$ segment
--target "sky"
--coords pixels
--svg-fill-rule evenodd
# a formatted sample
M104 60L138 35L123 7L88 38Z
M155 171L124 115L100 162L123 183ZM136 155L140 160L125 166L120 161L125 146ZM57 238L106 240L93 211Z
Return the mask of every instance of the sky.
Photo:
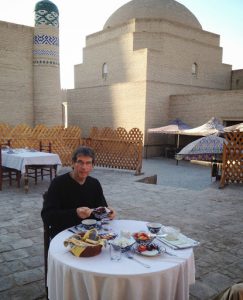
M85 40L86 36L102 30L106 21L114 11L130 0L52 0L57 6L59 10L60 34L60 52L61 74L61 84L62 88L73 88L73 79L74 65L82 62L82 52L85 45ZM232 69L243 69L243 24L242 20L243 4L243 0L176 0L188 8L196 17L202 26L203 30L218 34L220 35L220 46L223 47L223 63L232 65ZM33 0L0 0L0 20L30 26L34 26L34 10L35 4L39 1Z

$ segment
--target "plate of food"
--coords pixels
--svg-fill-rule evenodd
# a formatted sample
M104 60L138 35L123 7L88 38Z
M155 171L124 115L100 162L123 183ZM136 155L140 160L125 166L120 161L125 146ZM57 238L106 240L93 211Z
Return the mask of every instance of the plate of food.
M133 234L133 238L135 239L138 244L144 244L144 245L152 243L152 242L155 238L155 235L152 235L146 232L140 231L141 232L136 232Z
M108 240L112 240L116 238L117 236L117 234L112 232L108 232L104 233L99 233L99 237L102 239Z
M151 257L160 255L160 254L165 252L165 249L162 248L156 244L152 243L147 245L142 244L138 245L135 249L135 252L140 255L147 256Z

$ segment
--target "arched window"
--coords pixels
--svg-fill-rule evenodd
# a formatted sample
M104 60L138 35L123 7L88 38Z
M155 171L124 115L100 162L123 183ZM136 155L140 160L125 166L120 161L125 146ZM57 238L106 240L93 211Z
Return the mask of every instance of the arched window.
M105 81L107 79L108 73L108 68L107 63L104 63L102 67L102 77Z
M192 75L196 76L198 73L198 67L197 63L193 63L192 66Z

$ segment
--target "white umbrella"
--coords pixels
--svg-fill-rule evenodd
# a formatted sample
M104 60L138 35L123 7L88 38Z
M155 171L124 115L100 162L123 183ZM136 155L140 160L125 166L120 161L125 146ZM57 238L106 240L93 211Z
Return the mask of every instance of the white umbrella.
M166 134L170 134L177 135L177 148L179 148L179 135L186 129L190 129L191 127L179 119L175 119L167 125L161 127L148 129L148 133Z
M223 133L224 131L224 127L220 122L219 120L213 117L206 123L198 127L182 131L181 134L185 135L200 136L207 136L209 135Z
M230 126L224 128L225 133L226 132L230 132L236 130L240 130L238 131L243 132L243 123L238 123L240 124L237 124Z

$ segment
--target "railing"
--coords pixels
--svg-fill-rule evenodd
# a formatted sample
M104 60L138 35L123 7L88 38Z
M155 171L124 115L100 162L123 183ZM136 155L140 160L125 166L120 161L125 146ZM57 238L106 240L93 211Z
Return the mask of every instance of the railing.
M95 164L98 166L114 168L122 169L135 170L135 175L141 174L142 164L143 135L141 131L137 128L133 128L128 132L123 128L118 128L114 130L110 128L102 128L92 127L89 138L82 140L83 145L89 146L93 148L96 154L96 160Z
M123 128L112 129L110 128L98 128L94 127L91 129L89 138L81 139L81 129L76 126L70 126L66 128L62 126L56 126L49 128L41 124L32 128L24 124L20 124L14 127L8 125L0 122L0 143L6 142L7 140L11 140L11 147L16 148L31 148L39 150L40 141L44 144L51 143L52 152L58 154L62 162L62 166L71 166L72 163L71 158L73 152L80 144L92 147L96 154L96 165L106 167L132 170L136 170L136 174L141 174L142 162L143 138L142 132L137 128L133 128L128 132Z
M31 148L39 150L40 140L43 144L52 143L52 152L58 154L62 162L62 166L70 166L72 162L71 161L71 157L72 153L81 143L81 129L76 126L72 126L65 128L62 126L57 126L49 128L41 124L36 126L32 128L24 124L20 124L14 127L1 123L0 126L0 143L6 142L7 140L11 140L11 147L16 148Z
M224 187L226 185L224 184L235 183L243 183L243 132L238 131L235 131L225 134L225 138L227 142L224 146L223 153L222 174L220 184L220 188Z

